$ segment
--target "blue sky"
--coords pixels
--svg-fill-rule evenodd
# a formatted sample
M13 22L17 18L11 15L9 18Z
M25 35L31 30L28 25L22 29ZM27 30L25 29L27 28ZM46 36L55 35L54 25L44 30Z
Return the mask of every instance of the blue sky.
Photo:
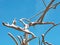
M22 26L22 25L19 21L20 18L29 18L36 14L38 12L43 10L44 8L45 10L45 7L43 3L42 4L42 0L0 0L0 45L15 45L15 42L8 36L8 32L10 32L16 37L18 36L16 35L21 35L24 33L14 30L16 29L9 28L2 25L3 20L5 22L9 22L11 24L14 18L16 18L17 22L17 25ZM54 45L60 45L60 34L59 36L60 32L60 25L55 27L47 34L46 38L46 42L47 41L53 44ZM56 24L60 22L60 5L55 9L53 9L49 10L44 18L44 21L47 22L55 22ZM40 37L41 34L45 32L48 28L52 26L53 25L36 25L34 28L33 26L29 28L31 32L32 31L35 35ZM30 42L30 45L38 45L38 38L35 39ZM45 0L46 4L48 4L50 0ZM60 1L60 0L55 0L54 4L55 3ZM30 21L34 21L38 19L36 18L35 18ZM41 16L41 15L40 14L40 16ZM39 17L39 16L38 15L38 17Z

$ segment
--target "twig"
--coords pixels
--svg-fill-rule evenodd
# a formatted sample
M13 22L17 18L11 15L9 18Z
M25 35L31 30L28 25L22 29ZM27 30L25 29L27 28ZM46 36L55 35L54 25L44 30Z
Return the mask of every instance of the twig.
M45 42L44 38L44 34L42 34L42 42Z
M30 40L37 38L35 37L33 38L31 38L27 40L27 42L32 41Z
M45 41L45 36L46 35L42 34L42 42L40 42L44 44L44 45L48 44L49 45L53 45Z
M45 42L45 38L43 33L42 36L42 43L45 45L46 45Z
M13 39L16 44L17 45L18 45L18 42L14 36L9 32L8 35Z
M44 34L45 37L49 31L52 31L50 30L56 26L60 25L60 23L59 23L55 25L54 25L47 30Z
M21 45L22 41L21 36L17 36L17 37L20 42Z
M42 0L44 4L45 8L46 6L46 4L44 0Z

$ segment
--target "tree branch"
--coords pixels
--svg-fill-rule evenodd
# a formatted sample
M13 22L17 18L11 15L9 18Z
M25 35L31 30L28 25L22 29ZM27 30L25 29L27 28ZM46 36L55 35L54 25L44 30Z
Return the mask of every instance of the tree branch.
M18 45L18 42L14 36L9 32L8 35L13 39L16 44L17 45Z
M54 25L47 30L44 34L46 36L49 31L56 26L60 25L60 23L59 23L55 25Z
M44 34L40 35L42 36L42 43L45 45L47 45L45 43L45 39Z
M57 2L57 3L51 6L50 8L56 9L56 8L60 3L60 2Z
M7 27L16 29L16 30L28 33L28 34L32 34L31 33L29 30L25 30L25 29L20 27L13 24L11 24L11 25L3 22L2 24Z
M51 22L32 22L28 25L33 26L38 24L42 24L40 25L44 24L48 24L57 25L55 23Z
M14 23L11 24L11 25L3 22L2 24L5 26L16 29L16 30L24 32L28 34L31 34L32 35L32 39L31 37L27 42L31 41L33 39L37 37L33 34L33 33L28 30L29 26L29 24L24 24L25 26L26 27L22 28L18 26L14 25ZM22 20L21 20L22 22L24 21Z
M23 31L23 28L20 27L13 24L9 25L11 24L5 23L3 22L2 24L7 27L12 28L13 28L19 31Z
M26 41L28 42L36 38L37 37L32 38L34 37L31 38Z
M17 37L20 42L21 45L22 41L21 36L17 36Z
M50 8L50 7L54 1L55 0L51 0L51 1L48 5L44 11L42 15L37 21L38 22L42 22L45 15Z
M46 4L44 0L42 0L45 7L46 7Z
M30 20L35 17L39 15L40 14L44 13L45 10L41 11L40 13L40 11L36 14L34 15L30 18L28 19ZM49 8L52 9L52 8L55 9L56 9L56 8L60 3L60 2L59 2L55 4L50 6Z
M49 44L47 45L52 45L52 44L45 41L45 36L46 35L42 34L42 42L44 45Z

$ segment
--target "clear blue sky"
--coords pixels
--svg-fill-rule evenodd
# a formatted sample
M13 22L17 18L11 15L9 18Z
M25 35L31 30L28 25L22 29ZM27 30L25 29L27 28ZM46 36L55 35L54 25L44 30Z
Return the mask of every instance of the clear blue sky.
M45 9L45 7L41 0L0 0L0 45L15 45L15 42L8 36L8 32L12 32L10 33L14 34L15 37L17 37L17 35L21 35L24 33L14 30L16 29L9 28L2 25L3 20L5 22L9 22L11 24L14 18L16 18L17 22L17 25L22 26L22 25L19 21L19 19L24 17L25 18L29 18L34 15L39 11L43 11L41 10ZM60 45L60 25L58 26L57 26L50 31L46 37L46 41L47 41L53 44L54 45ZM56 10L52 9L48 12L44 18L44 21L47 22L52 22L59 23L60 21L60 5L55 9ZM34 27L30 27L30 31L32 31L35 35L40 37L41 34L45 32L48 28L49 27L53 26L51 25L37 25ZM35 39L30 42L30 45L38 45L38 38ZM45 0L46 4L48 4L50 0ZM60 0L55 0L54 4L55 3L60 1ZM30 21L34 21L38 18L35 18Z

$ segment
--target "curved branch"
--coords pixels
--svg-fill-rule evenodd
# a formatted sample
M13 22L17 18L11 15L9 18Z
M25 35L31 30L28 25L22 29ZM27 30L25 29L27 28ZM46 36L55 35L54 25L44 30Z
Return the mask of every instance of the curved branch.
M30 25L28 26L34 26L40 24L41 25L45 24L49 24L56 25L55 23L51 22L32 22L28 24Z
M17 37L20 42L21 45L22 42L20 36L17 36Z
M50 30L56 26L60 25L60 23L59 23L55 25L54 25L47 30L44 34L45 37L49 31L52 31Z
M16 44L17 45L18 45L18 42L14 36L9 32L8 35L13 39Z
M42 34L42 40L41 45L42 45L43 42L44 45L49 44L47 45L52 45L52 44L45 41L45 36L46 35Z

